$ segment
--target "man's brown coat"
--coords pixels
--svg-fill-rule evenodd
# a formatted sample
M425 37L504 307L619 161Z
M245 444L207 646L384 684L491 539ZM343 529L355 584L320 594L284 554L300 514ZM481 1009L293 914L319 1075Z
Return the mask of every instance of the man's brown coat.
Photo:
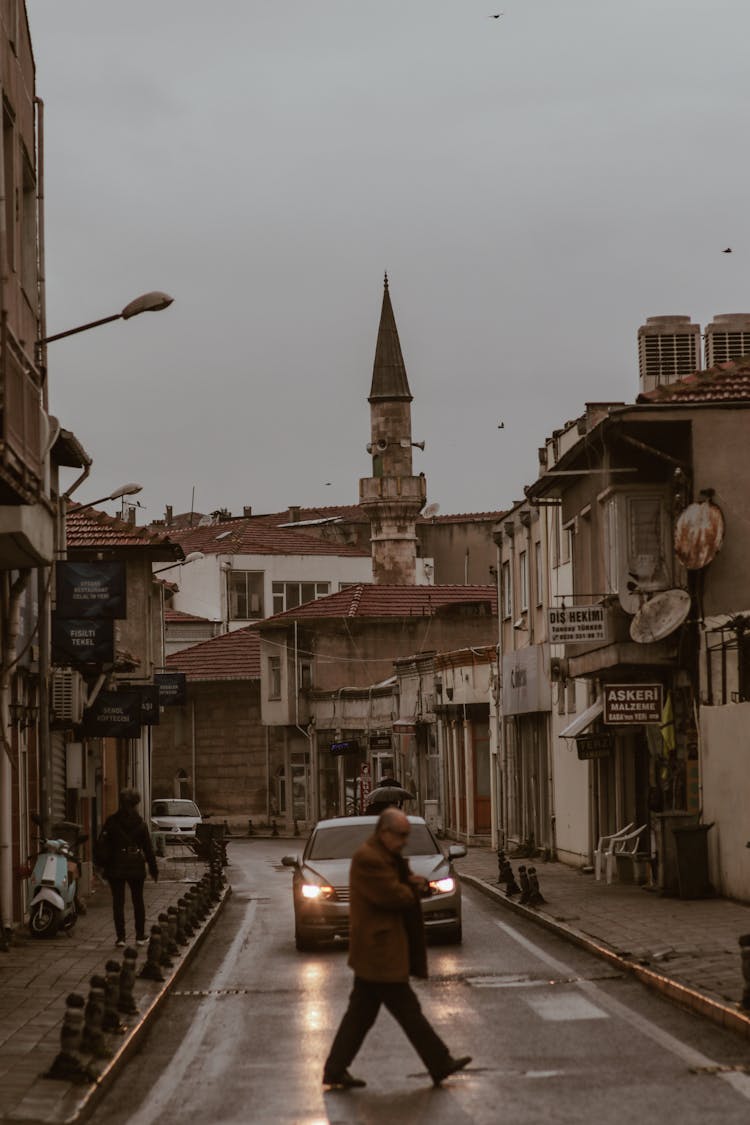
M412 975L423 977L428 975L423 923L418 895L412 886L401 880L409 873L406 861L388 850L376 836L372 836L354 853L350 873L350 930L348 962L356 975L364 980L382 982L405 982Z

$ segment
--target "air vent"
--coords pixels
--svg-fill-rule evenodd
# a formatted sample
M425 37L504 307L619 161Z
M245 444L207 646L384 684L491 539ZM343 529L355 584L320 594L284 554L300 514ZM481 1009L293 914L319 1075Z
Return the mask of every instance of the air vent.
M84 686L80 673L68 668L53 670L51 685L51 708L55 718L59 722L67 722L71 724L81 723L83 709L84 695Z
M701 365L700 325L692 323L689 316L658 316L649 318L638 330L638 348L641 392L650 391L661 385L673 383L699 370Z

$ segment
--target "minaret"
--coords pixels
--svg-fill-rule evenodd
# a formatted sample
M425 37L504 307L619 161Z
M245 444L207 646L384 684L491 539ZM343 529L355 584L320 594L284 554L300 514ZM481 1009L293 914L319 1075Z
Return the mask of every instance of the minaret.
M417 538L415 527L416 519L426 500L426 480L423 473L416 477L412 472L411 396L391 302L386 273L370 395L371 440L367 447L372 456L372 477L360 479L360 506L370 518L374 582L379 584L414 585L416 581Z

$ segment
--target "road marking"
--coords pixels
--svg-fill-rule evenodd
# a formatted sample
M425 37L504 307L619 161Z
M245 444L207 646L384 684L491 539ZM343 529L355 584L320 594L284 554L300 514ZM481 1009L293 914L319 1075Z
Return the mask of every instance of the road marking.
M577 988L598 1000L604 1008L633 1027L692 1068L717 1067L719 1064L660 1028L625 1005L602 991L594 982L581 980L576 983ZM512 927L496 919L495 924L508 936L560 975L576 976L571 968L549 954ZM750 1101L750 1076L742 1073L717 1071L716 1076L725 1081L744 1097Z
M247 906L244 917L231 945L208 987L205 1002L197 1007L188 1032L167 1066L149 1093L148 1099L136 1114L129 1119L129 1125L151 1125L161 1118L168 1119L167 1108L179 1092L180 1084L191 1065L201 1050L204 1037L221 995L226 989L231 974L236 968L236 960L248 936L253 924L257 907L256 901L251 901Z
M589 1001L586 997L569 992L563 992L545 996L532 995L524 998L527 1004L544 1020L556 1021L604 1019L609 1018L609 1014Z

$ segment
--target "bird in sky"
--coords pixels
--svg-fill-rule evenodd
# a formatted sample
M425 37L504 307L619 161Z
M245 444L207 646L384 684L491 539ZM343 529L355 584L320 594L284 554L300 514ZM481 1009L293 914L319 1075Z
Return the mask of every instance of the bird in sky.
M498 429L503 429L505 425L503 421L500 421L497 426Z
M722 253L727 254L732 253L732 248L728 247L722 251Z
M505 14L503 13L505 12L498 12L500 13L491 14L487 17L489 18L498 19Z

